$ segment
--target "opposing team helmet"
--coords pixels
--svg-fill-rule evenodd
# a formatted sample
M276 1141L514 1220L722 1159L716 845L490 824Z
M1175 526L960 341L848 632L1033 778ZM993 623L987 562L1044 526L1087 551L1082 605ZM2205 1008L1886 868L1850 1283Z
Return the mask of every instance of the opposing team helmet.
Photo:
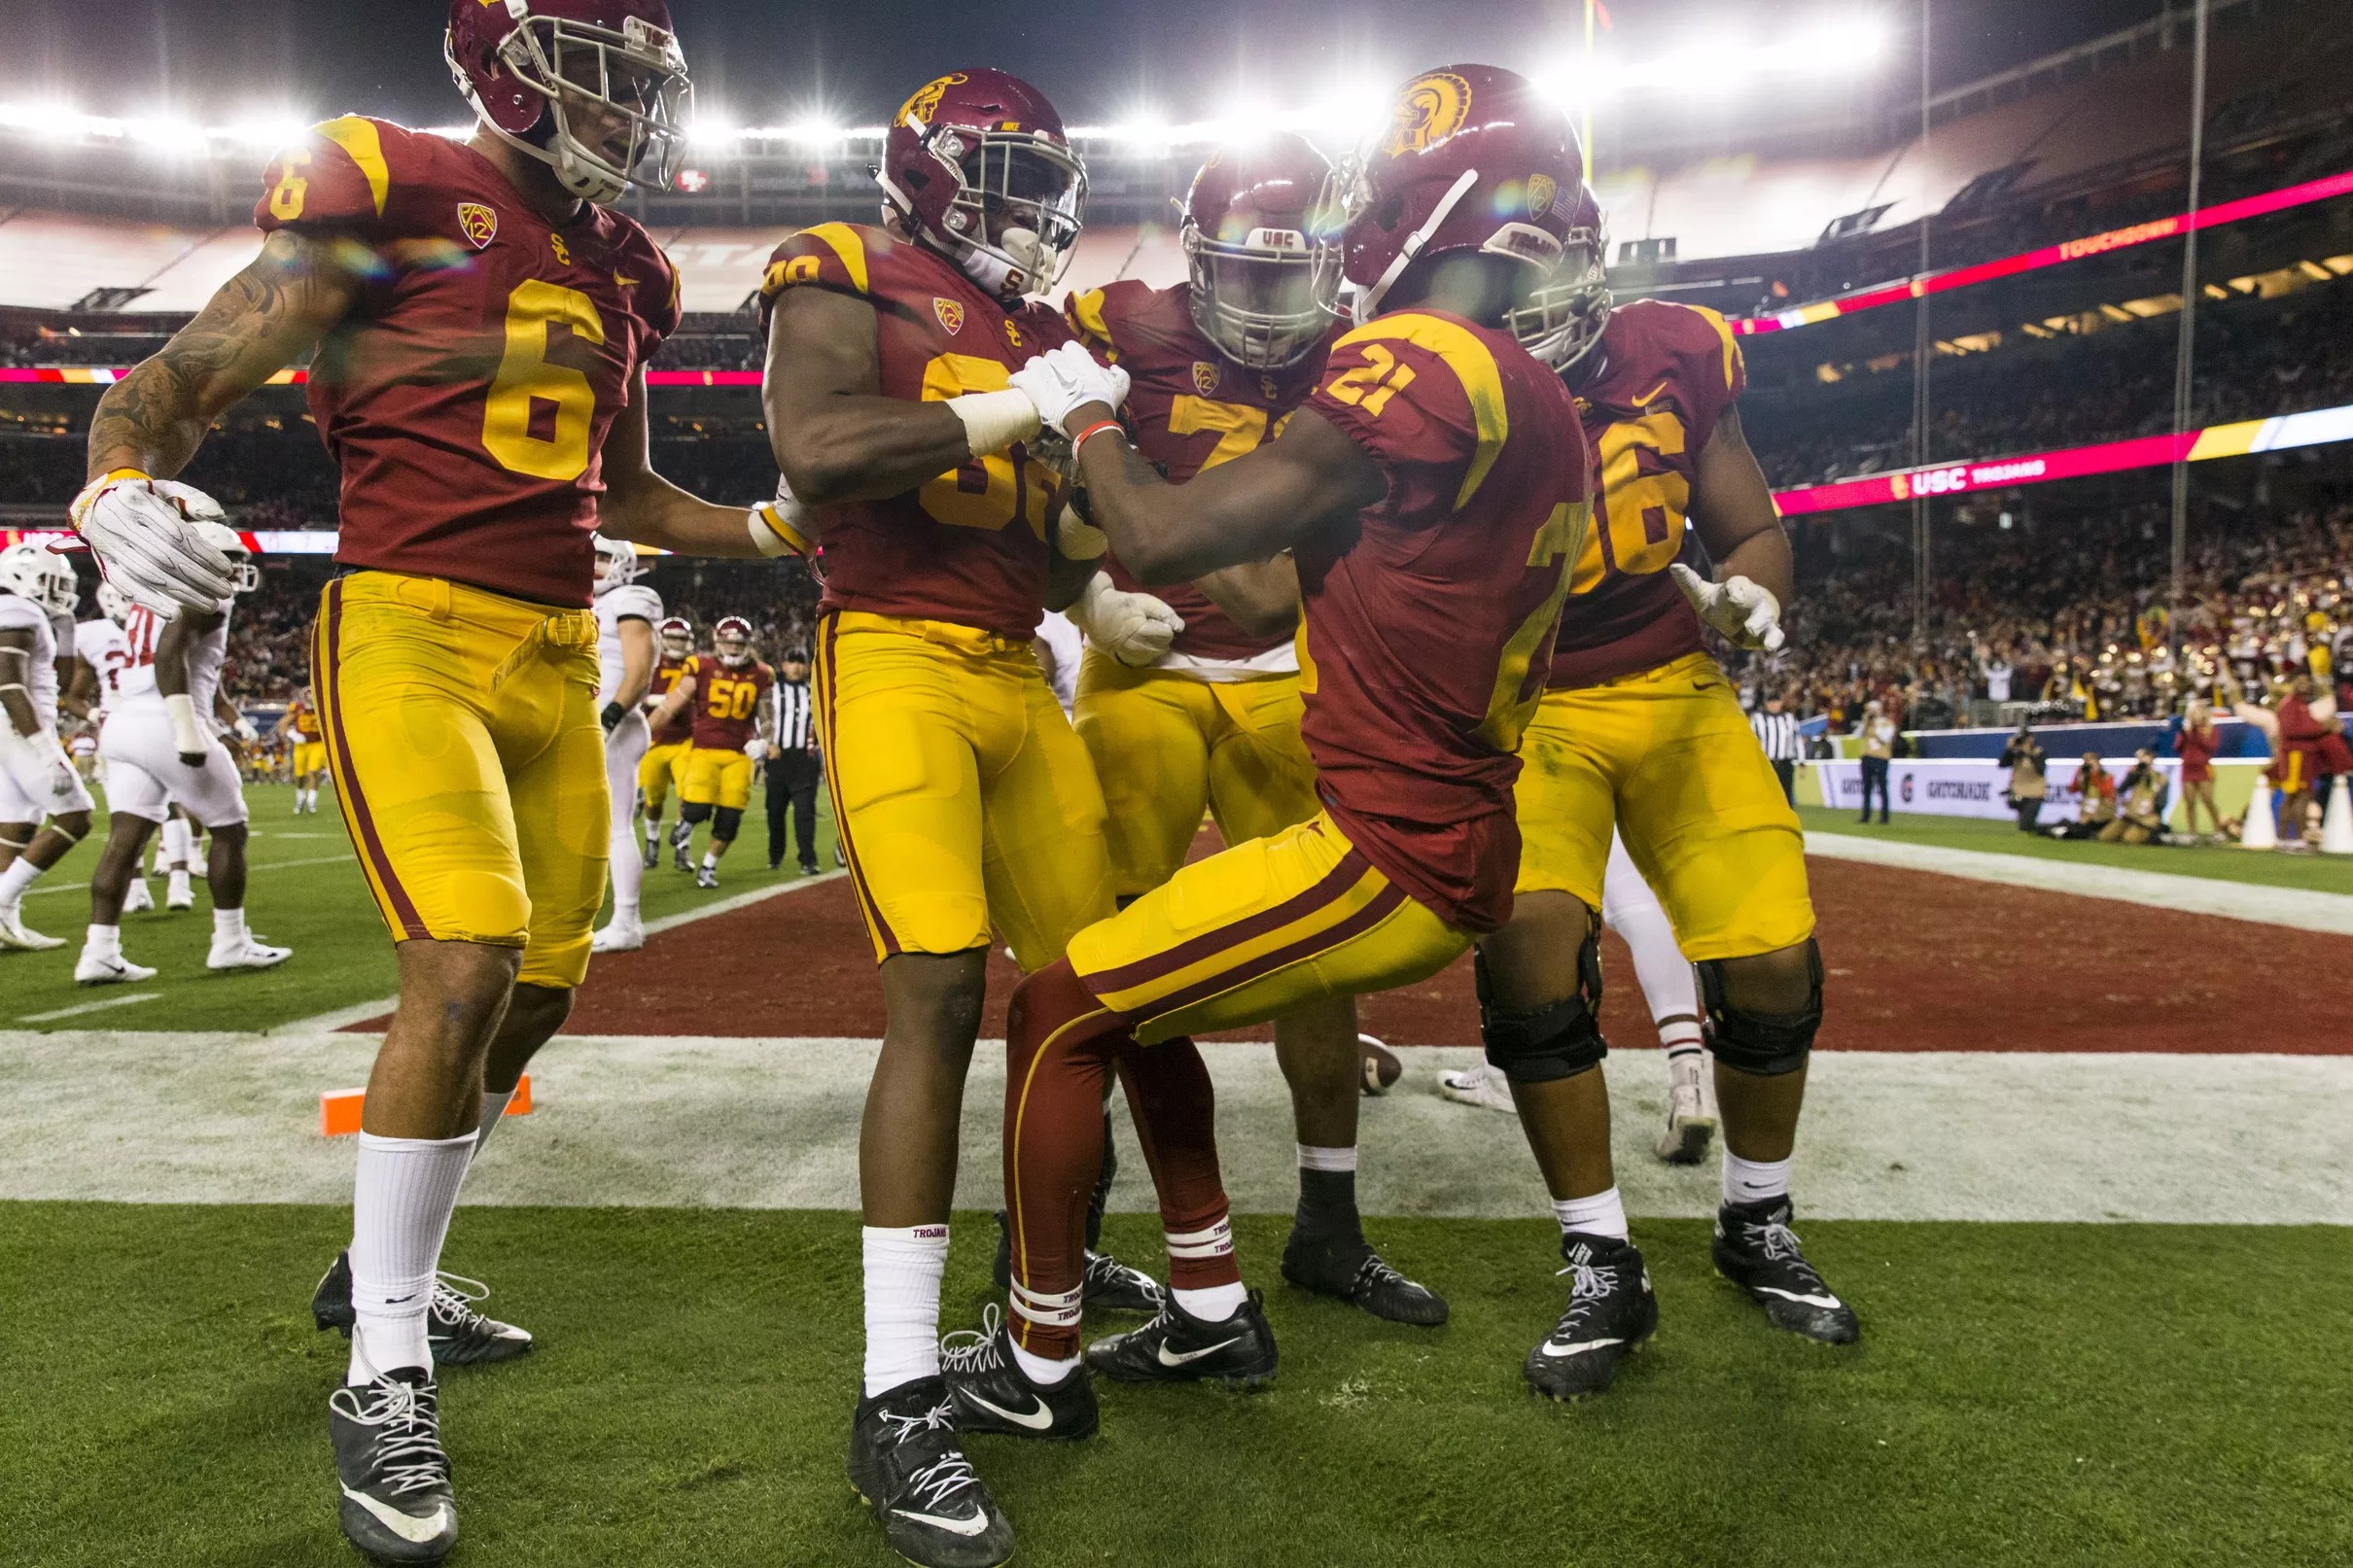
M135 607L134 603L110 582L100 580L94 597L102 615L119 626L123 626Z
M35 542L20 542L0 553L0 591L15 592L51 615L72 615L79 606L80 582L68 559Z
M881 165L874 170L887 206L915 237L952 261L980 288L1004 300L1044 294L1060 279L1081 229L1087 181L1057 110L1036 88L1001 70L978 68L948 73L928 83L903 104L887 131Z
M594 593L598 596L636 580L643 574L643 566L634 546L627 541L596 535L591 537L595 549Z
M1327 160L1302 137L1281 132L1263 141L1214 152L1197 173L1183 204L1180 240L1190 270L1190 309L1196 326L1222 353L1247 369L1276 369L1296 364L1319 342L1335 322L1341 260L1332 206L1333 172Z
M260 572L244 540L236 531L220 522L198 519L193 525L200 537L228 558L232 569L231 596L256 592L261 585Z
M731 668L740 668L752 661L752 643L753 629L748 619L738 615L728 615L719 621L715 629L715 645L719 661Z
M443 52L456 83L482 123L502 140L550 166L565 189L587 201L610 202L630 188L663 190L672 183L685 143L684 118L692 92L666 0L451 0Z
M1386 296L1413 262L1461 252L1504 258L1537 272L1533 286L1519 291L1514 325L1546 294L1567 287L1569 244L1584 191L1583 154L1575 131L1565 116L1514 71L1465 64L1423 73L1401 87L1388 123L1356 153L1341 178L1349 216L1342 241L1345 275L1355 291L1354 315L1360 321L1379 315ZM1539 320L1524 342L1549 364L1564 364L1568 333Z
M674 660L686 658L692 651L694 634L692 625L685 617L673 615L661 620L658 629L658 637L664 655Z

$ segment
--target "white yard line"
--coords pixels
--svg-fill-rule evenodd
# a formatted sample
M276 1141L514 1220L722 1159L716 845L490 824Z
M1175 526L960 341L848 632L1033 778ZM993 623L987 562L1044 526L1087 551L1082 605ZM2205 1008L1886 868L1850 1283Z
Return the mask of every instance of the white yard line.
M2353 1058L2254 1055L1824 1052L1814 1058L1794 1192L1806 1218L2353 1224ZM507 1129L466 1188L469 1202L846 1209L856 1206L858 1119L877 1042L847 1039L562 1037L532 1064L537 1111ZM217 1202L348 1202L351 1149L317 1135L318 1093L362 1081L376 1042L354 1034L293 1042L232 1033L170 1034L88 1030L0 1033L0 1198ZM1442 1100L1435 1074L1478 1060L1471 1049L1407 1050L1407 1077L1392 1095L1363 1103L1360 1200L1366 1213L1543 1217L1550 1208L1511 1117ZM1296 1194L1289 1100L1270 1046L1212 1044L1224 1171L1238 1209L1287 1212ZM1625 1051L1610 1060L1618 1176L1630 1209L1640 1215L1705 1216L1717 1202L1716 1167L1666 1167L1649 1154L1666 1084L1658 1053ZM984 1042L966 1094L958 1205L997 1207L1003 1049ZM1149 1180L1121 1115L1122 1171L1113 1206L1149 1209Z
M740 893L645 923L649 937L688 924L746 908L782 895L847 877L847 872L840 870ZM397 994L355 1003L277 1026L265 1032L278 1036L337 1032L353 1025L387 1015L398 1003Z
M253 862L248 865L249 874L262 871L319 865L352 860L352 856L346 853L337 854ZM69 884L42 885L29 889L23 896L32 897L87 890L89 885L87 881Z
M42 1023L99 1012L160 998L163 993L160 990L120 994L57 1009L18 1016L15 1023Z
M1918 870L1976 880L2328 933L2353 935L2353 895L1994 853L1962 850L1835 832L1808 833L1805 850L1810 855ZM2182 853L2235 853L2221 849Z

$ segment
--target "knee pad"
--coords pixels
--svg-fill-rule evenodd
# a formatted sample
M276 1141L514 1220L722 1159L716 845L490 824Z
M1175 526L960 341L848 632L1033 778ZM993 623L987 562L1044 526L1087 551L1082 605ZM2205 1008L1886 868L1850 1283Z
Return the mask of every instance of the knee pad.
M1598 1028L1597 1013L1602 992L1598 934L1591 934L1577 954L1578 989L1574 995L1529 1013L1506 1014L1494 1009L1484 953L1474 955L1474 973L1487 1059L1513 1082L1544 1082L1571 1077L1600 1063L1608 1050Z
M1721 960L1703 960L1696 965L1710 1049L1718 1059L1735 1069L1762 1076L1776 1076L1798 1071L1806 1065L1821 1021L1824 973L1817 942L1809 938L1806 945L1810 993L1805 1009L1792 1013L1755 1013L1733 1008L1726 1002Z
M711 819L716 808L707 803L697 803L682 802L680 809L680 821L685 824L696 824Z
M713 810L712 838L723 842L731 842L737 835L744 813L743 809L720 806Z

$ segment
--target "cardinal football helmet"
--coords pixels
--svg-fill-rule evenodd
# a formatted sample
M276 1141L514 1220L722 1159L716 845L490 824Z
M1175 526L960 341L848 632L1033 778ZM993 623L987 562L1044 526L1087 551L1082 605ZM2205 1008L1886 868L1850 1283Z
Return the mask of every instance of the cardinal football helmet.
M1190 306L1195 325L1219 350L1243 367L1265 370L1284 367L1304 358L1334 325L1340 278L1340 255L1331 204L1332 171L1325 157L1301 137L1280 132L1259 143L1218 150L1197 172L1183 205L1180 239L1190 271Z
M663 654L672 660L682 660L689 655L693 648L693 627L685 617L673 615L662 620L657 629Z
M644 570L636 550L628 541L596 535L591 537L596 550L594 592L599 596L637 579Z
M631 187L661 190L670 184L685 140L683 122L691 89L666 0L451 0L443 52L456 83L483 124L501 139L550 166L565 189L587 201L610 202ZM611 130L593 140L585 136L601 120Z
M1547 297L1575 290L1568 254L1585 190L1582 148L1567 117L1512 71L1478 65L1457 65L1417 75L1400 89L1388 123L1356 154L1343 179L1349 217L1342 240L1345 275L1356 291L1355 319L1368 320L1382 312L1384 297L1419 259L1461 252L1498 256L1538 270L1543 281L1520 294L1508 325L1531 354L1557 366L1567 364L1575 324L1564 302L1546 306Z
M887 130L881 165L875 171L890 212L920 241L942 254L984 290L1006 300L1047 293L1059 279L1080 232L1087 182L1083 166L1071 148L1059 112L1036 88L1003 71L977 68L939 76L908 98Z
M748 619L738 615L730 615L720 618L715 628L715 646L720 662L731 668L740 668L750 663L753 657L751 644L753 629Z

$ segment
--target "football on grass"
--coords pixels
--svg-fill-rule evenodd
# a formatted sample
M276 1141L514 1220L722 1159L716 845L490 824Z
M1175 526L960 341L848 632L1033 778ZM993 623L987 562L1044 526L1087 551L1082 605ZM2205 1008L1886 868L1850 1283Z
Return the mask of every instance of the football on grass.
M1362 1091L1367 1096L1385 1096L1400 1079L1402 1068L1400 1059L1382 1041L1373 1035L1360 1033L1358 1037Z

